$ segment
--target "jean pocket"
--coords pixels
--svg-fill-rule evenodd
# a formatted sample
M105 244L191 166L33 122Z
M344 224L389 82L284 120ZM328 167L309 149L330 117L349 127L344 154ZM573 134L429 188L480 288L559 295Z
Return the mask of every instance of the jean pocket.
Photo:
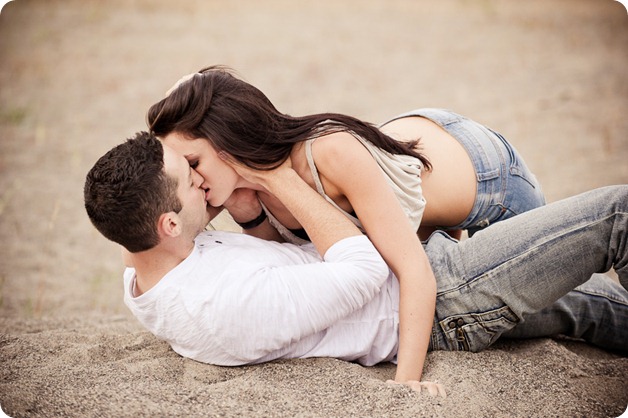
M519 321L517 317L507 305L503 307L480 313L470 313L459 315L452 315L440 321L439 324L449 343L451 349L455 351L465 351L478 352L485 349L497 341L498 338L505 332L513 328Z
M539 188L539 184L536 178L528 168L518 153L508 141L499 133L491 130L499 139L507 150L510 161L509 169L509 173L522 179L535 189Z
M535 189L539 188L539 184L536 178L527 168L523 168L518 164L514 165L511 165L509 170L511 175L516 176L522 179L528 183L531 187Z

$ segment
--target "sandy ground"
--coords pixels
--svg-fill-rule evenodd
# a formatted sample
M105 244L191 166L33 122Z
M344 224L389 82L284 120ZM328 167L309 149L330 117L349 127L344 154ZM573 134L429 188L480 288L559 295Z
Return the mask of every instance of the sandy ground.
M519 149L541 181L550 202L598 186L628 182L628 16L624 7L612 0L484 0L412 1L403 0L239 1L131 1L17 0L6 5L0 17L0 408L12 417L111 416L331 416L616 417L628 406L628 359L581 343L545 339L521 342L503 341L484 353L430 353L424 377L445 383L450 397L440 401L383 383L395 373L391 364L368 368L331 359L285 361L252 367L220 368L185 360L141 328L122 303L120 250L94 232L83 210L82 189L85 173L102 153L144 127L145 111L182 75L216 62L230 65L268 94L280 110L293 114L335 110L375 122L416 107L447 107L499 130ZM224 217L216 226L232 227Z

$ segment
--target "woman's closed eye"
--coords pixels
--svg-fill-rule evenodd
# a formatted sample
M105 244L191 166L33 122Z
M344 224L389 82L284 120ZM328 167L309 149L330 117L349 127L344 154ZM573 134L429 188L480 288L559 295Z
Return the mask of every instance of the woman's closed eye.
M198 160L192 160L188 161L190 166L192 169L196 169L197 168L199 163Z

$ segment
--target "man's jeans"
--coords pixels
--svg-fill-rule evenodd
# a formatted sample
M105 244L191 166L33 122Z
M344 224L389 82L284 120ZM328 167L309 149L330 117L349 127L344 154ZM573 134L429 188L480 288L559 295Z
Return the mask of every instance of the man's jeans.
M438 283L435 322L430 346L431 350L459 350L480 351L495 342L500 336L515 337L540 337L560 334L582 338L601 347L628 351L628 262L628 186L613 186L596 190L521 214L515 217L495 224L459 243L441 232L431 235L425 247ZM607 272L613 266L624 288L616 285L608 278L592 274ZM570 292L590 279L588 283Z

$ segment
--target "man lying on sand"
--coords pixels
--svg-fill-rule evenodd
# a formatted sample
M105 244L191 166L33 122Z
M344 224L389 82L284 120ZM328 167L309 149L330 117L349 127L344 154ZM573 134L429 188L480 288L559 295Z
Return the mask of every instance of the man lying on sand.
M87 175L84 192L86 210L93 224L104 236L128 249L132 266L124 273L125 303L149 331L168 342L179 355L212 364L230 366L258 363L284 358L333 357L367 366L395 360L398 346L398 313L399 289L397 280L366 236L296 175L289 161L272 171L256 171L234 167L239 173L273 193L305 228L313 244L302 246L265 241L243 234L203 229L220 210L207 205L201 179L183 157L148 133L141 133L102 156ZM599 189L533 210L492 226L461 243L437 231L424 245L439 285L430 349L479 351L493 344L501 335L517 336L517 328L594 274L614 267L624 288L628 285L628 186L616 186ZM588 297L579 324L557 324L554 332L585 339L609 349L624 349L628 336L628 291L609 283L607 296ZM443 387L429 382L401 381L419 392L423 386L433 394L445 394Z

